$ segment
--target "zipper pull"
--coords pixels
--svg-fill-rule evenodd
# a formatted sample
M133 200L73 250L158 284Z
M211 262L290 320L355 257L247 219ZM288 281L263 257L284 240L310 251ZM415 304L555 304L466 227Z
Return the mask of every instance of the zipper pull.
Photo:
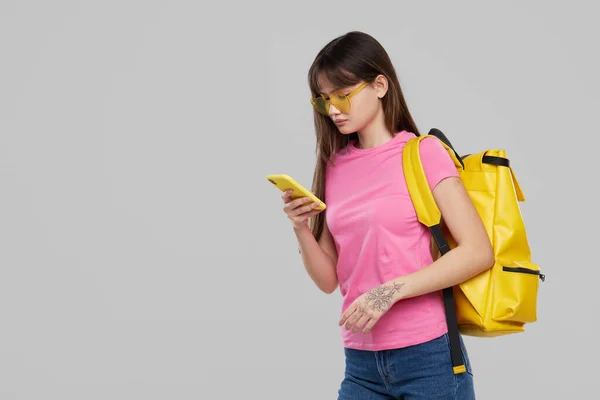
M541 273L540 272L539 276L542 282L545 282L545 275Z

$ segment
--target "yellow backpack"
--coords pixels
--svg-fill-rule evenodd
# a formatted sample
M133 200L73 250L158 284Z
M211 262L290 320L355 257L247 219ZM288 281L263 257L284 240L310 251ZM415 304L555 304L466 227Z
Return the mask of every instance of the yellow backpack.
M546 280L539 266L531 262L531 255L524 224L519 206L525 199L505 151L500 149L485 151L460 157L441 131L432 128L429 134L410 139L403 149L403 168L406 181L419 221L430 229L436 246L437 256L442 256L456 245L449 231L443 227L441 215L428 184L419 156L419 144L421 140L440 140L454 161L462 181L484 224L492 244L495 256L495 262L492 268L461 284L443 291L454 370L456 374L465 372L458 332L468 336L492 337L525 331L523 325L537 321L537 302L539 282Z

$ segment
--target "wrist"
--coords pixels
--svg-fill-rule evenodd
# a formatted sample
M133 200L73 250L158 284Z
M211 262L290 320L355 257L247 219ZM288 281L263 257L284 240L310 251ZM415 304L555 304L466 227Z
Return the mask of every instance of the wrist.
M300 236L308 234L312 234L310 228L307 226L309 225L303 225L299 227L294 226L293 229L294 233L298 236Z
M391 297L394 304L404 299L406 290L405 285L407 283L398 279L394 279L389 281L385 285L389 287L391 291Z

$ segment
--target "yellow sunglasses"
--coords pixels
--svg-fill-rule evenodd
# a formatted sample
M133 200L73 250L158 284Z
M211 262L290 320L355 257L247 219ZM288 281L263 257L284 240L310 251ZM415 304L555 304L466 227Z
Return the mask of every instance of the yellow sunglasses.
M330 105L333 105L336 109L345 114L349 113L351 108L350 101L351 97L352 97L358 93L363 89L371 83L369 82L365 82L362 84L348 95L338 94L334 94L327 98L322 96L316 97L312 97L310 101L315 110L321 114L325 116L329 116Z

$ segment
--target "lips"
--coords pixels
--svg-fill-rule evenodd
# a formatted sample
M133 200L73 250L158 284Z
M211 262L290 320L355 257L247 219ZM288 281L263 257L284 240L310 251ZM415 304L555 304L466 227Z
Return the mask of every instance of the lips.
M349 120L346 119L342 119L344 120L336 120L333 122L337 125L340 125L345 123Z

